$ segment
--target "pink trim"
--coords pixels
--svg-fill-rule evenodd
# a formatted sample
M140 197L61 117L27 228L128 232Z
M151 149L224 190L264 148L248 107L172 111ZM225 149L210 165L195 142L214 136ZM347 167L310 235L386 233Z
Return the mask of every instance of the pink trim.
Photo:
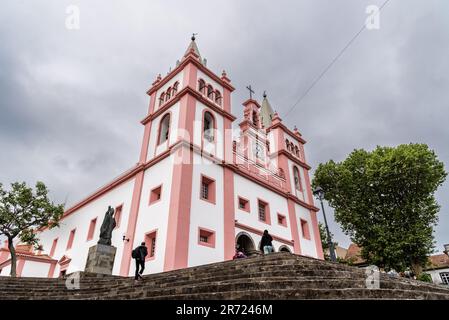
M50 264L50 266L49 271L47 277L49 278L53 278L55 269L56 267L57 262L56 261Z
M235 227L261 236L263 235L263 231L240 223L235 223ZM270 233L271 237L272 235L273 240L292 246L294 245L294 241L292 240L288 240L284 238L274 235Z
M144 131L144 135L142 143L140 158L139 163L145 163L147 159L148 150L149 146L152 123L153 122L150 122L145 125ZM155 105L156 96L156 92L155 92L151 95L150 100L148 113L150 114L154 111Z
M215 248L215 231L208 229L200 227L198 229L198 245L206 246L211 248ZM205 242L201 241L201 237L203 237L203 236L208 238L208 242Z
M18 258L17 261L17 266L16 273L17 277L21 277L22 275L22 274L24 267L25 263L25 259Z
M86 241L88 241L92 240L94 235L97 219L98 218L95 218L90 221L88 232L87 239Z
M119 205L115 208L115 213L114 218L115 216L116 225L114 229L114 230L119 228L121 223L122 214L123 208L124 203L123 203Z
M279 123L274 124L268 128L267 129L267 133L274 129L279 128L280 128L290 136L297 141L302 144L305 144L306 142L305 140L297 135L283 124L284 123L279 122Z
M290 227L292 238L294 242L294 253L297 254L301 254L300 240L297 220L294 201L290 198L288 200L287 198L288 210L290 225Z
M178 158L183 160L174 165L173 170L173 175L171 187L171 196L169 210L164 271L187 267L188 261L189 234L190 218L190 211L192 196L193 166L193 151L182 143L180 148L176 150L174 155ZM179 122L179 128L185 130L189 135L187 143L192 144L194 135L193 125L195 120L196 100L191 94L182 97L180 101ZM183 71L184 75L183 79L187 81L186 86L195 88L197 80L197 68L192 64L188 64Z
M317 218L317 212L310 210L310 216L311 216L313 232L314 236L314 240L316 248L317 256L320 259L324 259L324 255L322 247L321 237L320 236L318 223Z
M302 234L304 239L311 240L309 226L307 221L303 219L300 219L300 222Z
M146 233L145 232L144 240L147 247L148 253L148 254L145 260L146 261L154 260L155 259L158 242L157 241L157 233L158 229L155 229ZM155 241L155 245L154 254L151 256L152 245L153 241Z
M250 201L243 197L239 196L237 197L238 201L238 206L236 207L240 210L250 213L251 212L250 207ZM241 208L240 205L240 201L243 200L244 204L244 208Z
M67 243L66 250L70 250L72 247L76 231L76 228L75 228L70 231L69 238Z
M134 242L136 225L138 216L140 200L141 196L142 188L144 177L144 171L140 171L136 176L133 190L133 194L129 216L127 230L126 235L130 240L124 242L123 252L120 270L120 276L128 276L130 267L131 259L131 255L133 247Z
M235 204L234 181L234 173L230 167L223 167L223 195L224 217L224 259L228 260L232 259L235 253ZM225 161L229 163L234 163L233 159L234 157L233 151L232 126L232 122L227 118L223 118L224 135L223 152ZM223 102L223 106L226 111L230 111L230 91L224 87Z
M212 178L205 175L201 174L200 181L200 191L199 198L204 201L206 201L215 205L216 203L216 183L215 179ZM202 186L204 180L208 185L208 198L207 199L202 197Z
M154 188L150 191L149 202L148 204L151 205L160 201L161 201L162 197L162 184L160 184L160 185ZM159 198L158 196L159 194Z
M259 221L265 223L269 225L271 225L271 221L270 206L268 202L262 199L258 198L257 197L258 202L257 211L258 209L257 213ZM259 208L260 204L263 204L265 207L265 220L261 220L259 214Z
M58 238L57 238L53 240L52 246L50 252L49 256L50 255L52 257L53 257L55 252L58 240Z
M287 227L287 220L285 215L278 213L277 214L277 218L278 224L282 226ZM279 221L280 220L282 221Z

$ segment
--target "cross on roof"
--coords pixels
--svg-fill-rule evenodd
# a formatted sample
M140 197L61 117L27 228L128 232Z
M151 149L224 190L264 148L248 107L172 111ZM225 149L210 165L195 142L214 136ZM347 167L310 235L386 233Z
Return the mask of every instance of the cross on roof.
M251 100L252 98L252 94L255 93L253 89L252 90L251 85L250 85L246 87L249 91L250 97Z

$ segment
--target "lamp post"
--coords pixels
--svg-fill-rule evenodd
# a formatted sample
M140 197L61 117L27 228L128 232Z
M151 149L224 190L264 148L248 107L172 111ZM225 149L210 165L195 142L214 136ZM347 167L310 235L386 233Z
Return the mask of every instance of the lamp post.
M324 195L324 190L320 187L318 186L314 191L313 189L313 194L318 198L316 199L320 200L322 210L327 234L329 250L330 254L331 261L335 262L337 260L336 259L333 242L332 241L329 230L326 217L323 203Z

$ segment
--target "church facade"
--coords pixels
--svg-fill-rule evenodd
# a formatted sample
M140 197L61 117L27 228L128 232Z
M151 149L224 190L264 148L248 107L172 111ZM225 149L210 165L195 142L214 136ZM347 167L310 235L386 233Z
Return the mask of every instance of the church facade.
M144 274L160 272L232 259L237 245L249 255L259 253L259 243L264 229L268 230L272 236L275 251L282 250L322 259L323 255L317 220L317 209L314 205L304 147L306 142L296 128L292 130L284 125L279 115L273 111L265 94L261 103L251 97L242 104L243 120L232 128L236 118L231 112L231 94L235 90L225 72L218 75L208 69L193 38L183 57L165 77L158 76L148 91L149 103L147 116L140 122L144 127L140 157L136 165L65 212L58 228L38 230L42 250L36 251L29 246L17 245L17 271L19 276L53 277L84 270L89 248L97 243L103 218L109 205L115 209L116 225L112 235L112 245L117 248L113 270L114 275L131 276L134 272L131 250L145 240L149 251ZM10 268L9 251L4 246L0 251L0 275L8 275Z

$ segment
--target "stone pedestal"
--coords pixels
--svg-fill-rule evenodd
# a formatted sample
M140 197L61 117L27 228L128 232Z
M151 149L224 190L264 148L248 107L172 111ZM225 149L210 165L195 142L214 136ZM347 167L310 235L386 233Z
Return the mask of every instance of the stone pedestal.
M85 272L104 274L111 275L112 273L116 251L116 247L100 244L95 245L89 248L89 250L85 270Z

